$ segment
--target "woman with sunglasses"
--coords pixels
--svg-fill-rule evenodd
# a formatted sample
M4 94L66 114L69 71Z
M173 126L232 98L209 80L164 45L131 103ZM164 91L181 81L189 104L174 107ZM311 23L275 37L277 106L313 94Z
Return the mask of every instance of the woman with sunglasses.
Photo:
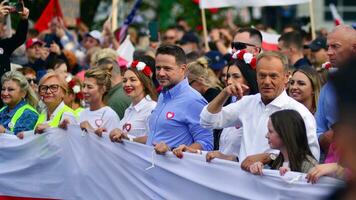
M68 90L68 85L62 77L54 72L50 72L43 76L39 83L39 92L41 99L46 106L46 108L40 115L36 128L36 133L43 133L46 128L54 127L58 127L60 123L63 119L67 119L71 121L75 121L76 116L73 110L65 104L63 100Z
M16 71L11 71L4 74L1 80L2 89L1 92L1 98L5 106L0 109L0 133L9 133L17 135L20 138L24 137L21 132L26 131L33 130L35 126L39 116L36 110L33 108L37 106L38 101L37 97L35 93L30 86L27 80L20 72Z

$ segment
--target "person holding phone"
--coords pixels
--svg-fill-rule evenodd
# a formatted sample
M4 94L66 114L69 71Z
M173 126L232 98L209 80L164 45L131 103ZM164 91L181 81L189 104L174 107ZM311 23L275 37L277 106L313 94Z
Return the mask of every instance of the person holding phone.
M15 49L16 49L26 41L26 36L28 29L28 23L29 9L25 7L22 7L22 11L18 9L14 10L19 10L18 14L20 15L20 20L16 30L16 32L12 37L8 38L0 39L0 77L5 73L10 70L10 56ZM9 6L7 1L2 1L0 4L0 18L7 16L10 13L14 11L13 6Z

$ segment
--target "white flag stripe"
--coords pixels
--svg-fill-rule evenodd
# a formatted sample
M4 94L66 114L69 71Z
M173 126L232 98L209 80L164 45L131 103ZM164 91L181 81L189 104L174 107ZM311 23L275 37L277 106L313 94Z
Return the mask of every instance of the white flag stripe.
M342 24L344 23L342 18L338 12L336 7L335 5L331 3L330 5L329 3L329 6L332 16L335 22L337 19L341 25Z
M305 199L322 199L329 195L334 188L343 182L327 177L322 177L317 184L312 185L305 180L305 174L289 172L282 178L277 170L264 170L264 177L253 175L242 170L238 163L216 159L210 163L206 163L204 155L185 153L183 159L178 159L170 152L165 155L156 155L151 146L143 145L126 141L122 144L111 142L106 134L101 138L92 133L83 135L78 126L69 126L67 131L56 129L49 129L47 133L40 135L27 134L23 140L11 137L0 135L0 196L11 196L41 198L68 199L186 199ZM153 163L155 167L148 169Z
M211 8L234 7L254 7L273 6L278 6L293 5L307 3L311 0L200 0L199 4L201 9L202 8L206 9Z

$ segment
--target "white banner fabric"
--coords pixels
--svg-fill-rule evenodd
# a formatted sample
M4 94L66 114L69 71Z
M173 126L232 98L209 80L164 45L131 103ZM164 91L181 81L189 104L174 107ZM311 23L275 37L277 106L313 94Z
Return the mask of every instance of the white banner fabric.
M228 7L254 7L273 6L278 6L293 5L307 3L311 0L200 0L199 5L201 9L217 8Z
M13 136L4 134L0 135L0 196L7 196L62 199L210 199L300 199L306 200L311 199L320 199L330 194L335 186L343 184L343 182L332 178L322 177L317 184L313 185L306 182L304 174L289 172L282 178L276 170L264 170L264 176L256 176L241 170L238 163L216 159L209 163L205 161L204 155L185 153L183 159L178 159L171 152L164 155L155 155L152 147L126 141L122 144L111 142L106 134L101 139L92 133L85 134L76 126L71 126L67 131L56 129L49 129L47 133L40 135L34 135L28 131L22 141Z

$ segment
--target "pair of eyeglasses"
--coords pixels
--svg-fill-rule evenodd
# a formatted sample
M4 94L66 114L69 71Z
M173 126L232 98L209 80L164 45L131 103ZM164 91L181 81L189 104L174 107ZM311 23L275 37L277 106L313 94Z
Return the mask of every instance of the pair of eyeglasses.
M32 78L28 78L27 80L29 84L33 83L31 84L37 84L37 82L36 78L30 79Z
M252 44L240 42L231 42L231 48L238 50L242 50L247 48L247 46L251 46L255 47L257 46Z
M57 84L53 84L51 85L40 85L39 88L40 93L46 93L48 90L49 88L50 92L57 92L60 86Z

